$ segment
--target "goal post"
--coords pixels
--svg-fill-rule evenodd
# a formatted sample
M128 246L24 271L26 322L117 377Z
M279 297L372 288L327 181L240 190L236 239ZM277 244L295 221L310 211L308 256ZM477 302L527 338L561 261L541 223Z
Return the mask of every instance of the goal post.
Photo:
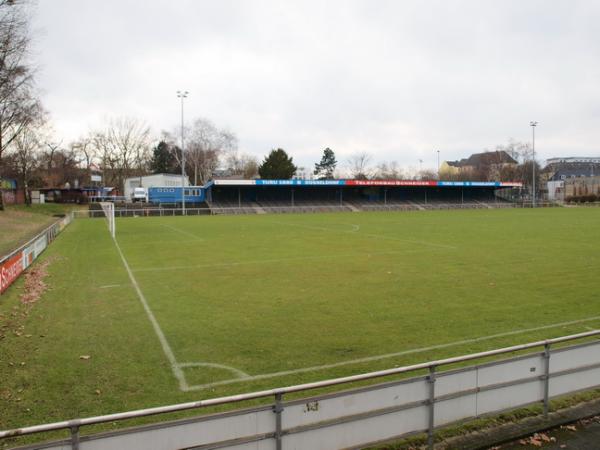
M111 236L114 240L115 236L115 220L114 203L110 202L100 202L100 205L104 214Z

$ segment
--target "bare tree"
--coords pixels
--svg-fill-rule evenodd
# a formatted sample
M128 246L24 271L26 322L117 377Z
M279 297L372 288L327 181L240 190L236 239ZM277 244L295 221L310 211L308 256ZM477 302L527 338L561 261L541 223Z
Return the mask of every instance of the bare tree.
M530 144L521 142L516 140L510 137L506 145L500 145L496 146L496 151L505 151L514 159L518 162L521 163L532 159L532 148Z
M422 180L435 180L438 178L437 171L435 171L431 169L425 169L420 171L419 175L419 179Z
M193 184L197 186L199 181L202 184L209 179L214 170L218 167L219 159L219 150L217 150L219 133L213 123L206 119L196 119L190 129L186 147L186 162L190 164L193 175Z
M372 158L371 155L365 152L359 152L352 155L348 161L348 164L351 176L355 179L366 179L370 178L372 171L369 167Z
M32 204L29 193L30 182L37 167L39 162L39 150L41 145L38 133L36 127L30 126L26 126L21 131L12 141L10 148L7 153L9 162L13 167L14 171L17 175L24 193L25 202L28 205Z
M78 152L73 148L64 148L56 146L50 146L46 143L41 141L44 137L40 135L39 166L40 177L46 186L66 186L67 184L76 187L80 184L82 174L80 167L82 161Z
M27 60L29 47L29 37L28 22L26 6L27 2L15 0L0 0L0 162L4 151L16 138L25 126L29 125L39 109L39 102L33 94L33 77L31 68Z
M236 152L231 152L226 156L227 170L234 175L242 177L244 179L251 179L257 177L259 164L258 160L255 156L247 154L239 154Z
M187 171L192 177L194 185L201 185L209 181L212 175L219 165L221 158L227 154L237 151L238 142L236 136L231 132L227 130L220 130L210 121L203 118L199 118L194 121L191 126L183 129L186 136L185 145L185 156ZM176 152L175 156L180 165L181 156Z
M104 184L108 186L115 185L117 168L118 164L118 159L113 146L111 145L107 135L103 129L99 131L94 131L90 132L90 137L92 148L98 159L100 167L103 172Z
M136 170L141 173L144 170L144 166L149 158L149 144L150 128L143 122L133 118L118 118L110 121L107 131L108 139L116 154L123 172L125 176L131 174L132 170Z
M43 154L43 158L47 171L50 172L54 168L54 164L55 154L62 150L62 140L56 141L54 131L47 121L45 122L43 127L38 130L38 133L40 141L45 148Z
M109 120L105 128L90 133L90 143L92 147L89 151L94 153L99 160L105 177L105 182L114 184L122 188L124 178L134 175L142 175L147 172L147 167L150 156L150 129L144 122L134 118L121 117Z
M85 169L89 171L91 166L95 161L97 157L97 150L93 144L92 136L87 136L69 144L71 149L78 153L80 159L84 165Z
M383 162L378 165L376 169L375 177L381 179L385 179L396 180L404 178L404 173L395 160L389 163Z

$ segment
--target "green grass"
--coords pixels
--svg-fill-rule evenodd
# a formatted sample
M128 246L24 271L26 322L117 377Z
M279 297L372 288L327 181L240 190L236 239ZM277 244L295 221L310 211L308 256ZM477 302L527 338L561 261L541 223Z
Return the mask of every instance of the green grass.
M5 206L5 210L0 212L0 256L4 255L25 243L37 233L41 231L57 219L53 215L63 213L71 207L69 205L57 204L44 204L27 206L23 205Z
M392 213L341 213L337 214L130 218L117 220L117 240L146 299L179 363L211 363L232 367L253 376L289 371L287 375L224 384L182 393L155 334L102 219L74 221L42 256L52 259L48 281L51 289L31 308L19 304L20 282L0 299L0 326L6 336L0 343L0 429L198 399L342 376L583 331L600 324L600 320L544 329L372 361L310 371L299 371L308 367L343 363L363 358L600 316L598 289L600 208L531 210L439 211ZM233 372L215 367L192 367L184 370L188 385L203 385L235 379Z

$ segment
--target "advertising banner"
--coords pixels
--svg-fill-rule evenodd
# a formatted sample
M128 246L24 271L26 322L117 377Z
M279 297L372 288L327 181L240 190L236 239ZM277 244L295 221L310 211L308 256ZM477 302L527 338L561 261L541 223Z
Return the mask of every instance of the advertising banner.
M18 252L18 253L5 261L0 265L0 293L4 292L12 282L18 278L18 277L23 271L22 252Z
M42 233L38 235L32 243L21 249L14 255L7 259L0 262L0 294L4 292L18 277L44 250L57 234L71 222L72 216L68 215L48 228Z
M437 186L437 181L413 180L348 180L344 183L349 186L414 186L418 187L425 186Z
M254 180L256 185L281 186L342 186L348 183L344 180L316 180L294 179L289 180Z
M259 180L215 180L214 185L243 186L248 186L252 185L261 186L359 186L366 187L371 186L378 187L393 186L404 187L508 187L521 187L523 183L515 182L481 181L448 181L426 180L347 180L343 179L333 180L308 180L302 179L280 180Z
M35 258L34 249L33 244L23 249L22 254L21 261L22 259L23 270L24 270L32 263Z
M47 239L46 235L43 235L43 236L39 238L35 241L33 245L34 253L34 259L36 258L43 252L47 245Z

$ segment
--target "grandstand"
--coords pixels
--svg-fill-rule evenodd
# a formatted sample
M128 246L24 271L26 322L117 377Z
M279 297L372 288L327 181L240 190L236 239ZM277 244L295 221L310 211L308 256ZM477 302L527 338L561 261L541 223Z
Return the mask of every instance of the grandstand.
M215 180L205 186L207 203L213 214L279 213L292 211L301 212L368 211L403 210L448 209L454 208L477 209L513 206L506 196L500 194L507 190L521 187L521 183L482 182L417 181L411 180Z

